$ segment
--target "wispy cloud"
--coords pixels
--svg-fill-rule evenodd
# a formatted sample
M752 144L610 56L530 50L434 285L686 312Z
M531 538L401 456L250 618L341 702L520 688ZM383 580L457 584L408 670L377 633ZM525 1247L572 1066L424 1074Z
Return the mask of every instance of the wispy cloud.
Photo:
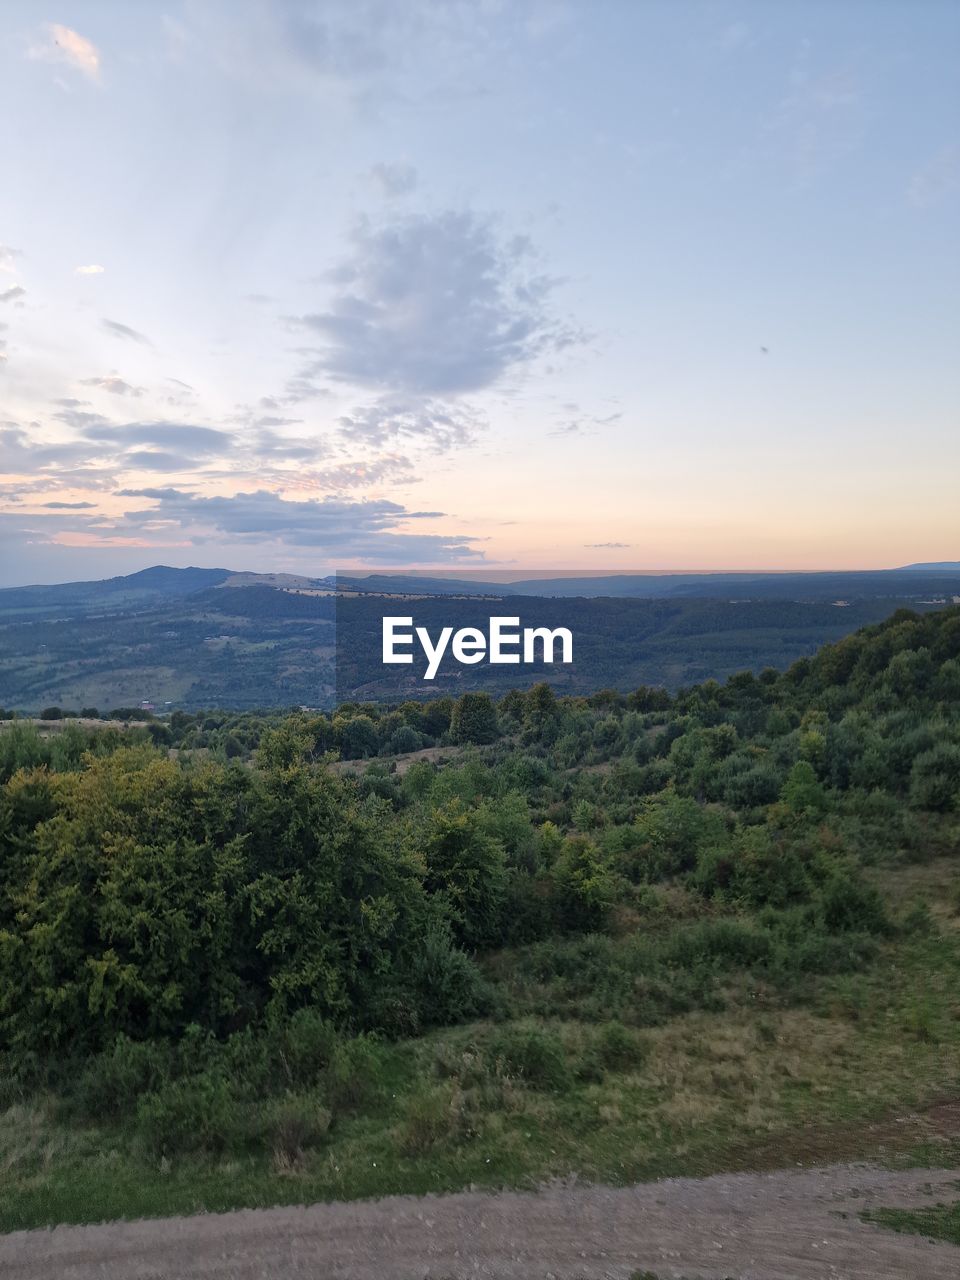
M26 295L26 290L21 286L15 285L0 293L0 303L14 302Z
M11 272L16 270L16 261L21 255L20 251L9 246L0 244L0 271Z
M373 404L353 410L339 418L340 432L350 443L378 447L398 439L418 441L438 452L469 444L483 424L479 415L461 405L448 404L428 398L385 396Z
M145 345L152 345L149 338L142 333L124 324L104 317L101 321L102 328L109 334Z
M98 275L104 273L105 269L102 265L96 264L91 264L87 265L80 265L74 268L76 274L88 276Z
M374 165L370 171L370 176L382 194L390 199L408 194L416 189L418 182L418 171L413 165L401 162L389 163L381 162Z
M56 23L44 23L40 34L28 50L28 56L35 59L69 66L94 82L99 82L101 61L99 49L87 38L69 27Z
M363 500L329 497L319 500L293 501L266 490L221 497L202 496L173 489L140 490L156 499L157 506L129 512L114 525L115 529L141 530L152 527L158 519L199 541L214 535L242 543L274 542L376 563L395 563L460 561L477 558L468 535L408 533L401 527L409 521L434 518L442 513L409 511L401 505L384 499Z
M80 385L95 387L115 395L140 397L146 389L133 385L116 375L107 375L102 377L94 377L80 380Z

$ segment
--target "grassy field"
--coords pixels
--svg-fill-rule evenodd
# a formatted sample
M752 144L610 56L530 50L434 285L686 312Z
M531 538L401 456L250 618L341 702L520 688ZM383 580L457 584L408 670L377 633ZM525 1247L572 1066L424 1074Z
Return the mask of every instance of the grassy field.
M620 1184L655 1177L863 1158L940 1165L960 1159L960 924L950 901L957 881L955 862L945 860L875 874L895 914L915 921L856 975L811 978L788 996L743 972L728 974L714 1009L699 1009L641 1030L570 1017L474 1023L403 1042L369 1041L322 1090L298 1094L274 1110L271 1149L244 1144L244 1116L229 1116L222 1139L204 1152L170 1158L151 1150L141 1127L84 1124L52 1097L13 1102L0 1117L0 1230L104 1219L478 1187L531 1187L559 1177ZM955 1229L956 1209L929 1218L930 1228ZM540 987L536 999L557 1005L557 994Z

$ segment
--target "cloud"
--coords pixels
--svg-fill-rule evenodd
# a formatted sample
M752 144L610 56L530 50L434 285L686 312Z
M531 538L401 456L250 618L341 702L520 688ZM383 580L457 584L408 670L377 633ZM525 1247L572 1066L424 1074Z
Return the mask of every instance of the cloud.
M464 446L472 441L483 422L477 414L463 407L415 397L386 396L374 403L341 416L339 422L341 434L352 443L378 447L394 440L403 438L420 441L438 451Z
M346 462L336 466L312 472L301 480L305 487L336 491L365 487L381 483L406 484L418 482L409 459L399 455L388 455L371 461Z
M403 196L415 190L418 184L418 173L415 167L406 163L391 163L379 162L370 169L370 176L378 186L382 194L389 198Z
M155 488L123 489L118 491L116 496L125 497L140 497L154 499L176 499L188 496L184 491L170 487L165 488Z
M918 208L929 208L939 203L960 188L960 146L953 144L944 147L919 168L908 183L907 196L909 203Z
M98 413L72 407L66 407L51 415L57 420L90 436L95 429L105 428L109 426L109 419Z
M160 450L135 450L124 455L123 460L124 466L145 470L150 470L171 473L176 473L191 470L195 464L196 459L186 455L172 453Z
M193 456L194 459L225 454L235 446L235 439L231 434L212 428L191 424L167 422L134 422L114 425L101 417L98 422L90 423L84 433L89 439L126 448L136 445L160 449L176 449Z
M15 285L0 293L0 302L12 302L26 295L26 290L21 286Z
M468 535L414 534L398 531L397 526L411 520L431 518L439 513L408 512L402 505L382 499L362 500L328 497L321 500L294 501L265 490L225 497L200 496L174 490L156 491L164 494L153 508L128 512L119 523L122 528L137 529L153 526L158 519L184 530L199 541L212 533L240 543L278 542L284 545L315 548L320 553L380 563L413 563L419 561L454 561L477 558Z
M626 549L633 545L614 541L608 542L601 542L583 545L589 549Z
M29 56L35 59L68 65L93 81L100 81L100 52L90 40L68 27L55 23L44 23L41 40L30 47Z
M143 394L145 388L132 385L116 375L107 375L102 377L94 377L80 380L80 385L96 387L116 395L138 397Z
M78 502L67 502L53 501L42 504L44 509L57 510L81 510L94 508L96 504L84 501Z
M315 459L324 452L324 446L317 442L284 436L264 426L255 435L252 442L253 451L259 456L274 462L286 461L305 462ZM265 421L282 423L284 419L266 419Z
M42 444L32 435L15 422L0 423L0 471L10 474L27 475L42 472L63 474L65 479L76 479L79 474L79 468L91 459L91 446L84 442L58 442L50 445Z
M16 259L21 256L21 252L9 246L0 244L0 271L13 272L16 268Z
M560 437L576 435L595 435L597 427L603 427L612 425L623 417L622 412L617 412L601 417L589 415L575 417L563 423L547 433L552 437ZM563 405L563 407L574 412L578 412L578 405Z
M87 276L102 274L106 269L101 265L93 264L87 265L79 265L74 269L76 274Z
M145 345L152 345L148 337L136 330L124 324L108 319L104 317L101 321L101 325L105 331L115 336L121 337Z
M377 228L364 221L354 229L351 253L328 276L336 288L327 310L294 318L292 323L319 336L325 343L301 374L308 381L321 377L370 389L431 395L456 395L492 387L509 371L584 338L554 321L548 311L548 299L557 281L531 271L532 248L524 236L501 241L492 221L467 212L446 212L431 216L411 216Z
M487 84L490 53L501 53L494 32L508 19L520 36L524 25L496 2L439 4L432 0L327 0L321 5L312 0L253 1L243 6L243 21L236 21L236 6L211 0L202 5L182 6L177 21L165 20L172 53L179 60L195 55L206 60L212 55L226 73L241 79L245 88L273 94L280 92L341 99L369 114L385 105L475 92Z

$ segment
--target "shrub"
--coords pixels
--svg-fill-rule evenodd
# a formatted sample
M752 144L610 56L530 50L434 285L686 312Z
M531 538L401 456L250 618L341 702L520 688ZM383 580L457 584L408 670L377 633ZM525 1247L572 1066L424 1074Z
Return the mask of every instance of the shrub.
M173 1056L169 1045L162 1041L135 1042L120 1033L110 1048L89 1060L79 1077L74 1092L74 1102L81 1114L92 1117L116 1117L133 1111L141 1097L161 1089L170 1079Z
M438 922L428 928L413 961L413 978L417 991L423 1025L441 1025L459 1022L487 1011L491 1002L490 988L474 961L455 945L448 926Z
M398 1144L403 1154L411 1156L423 1155L442 1143L461 1136L465 1132L466 1124L463 1094L457 1082L452 1079L427 1091L414 1094L405 1103Z
M315 1095L298 1095L290 1094L265 1104L262 1115L263 1132L272 1152L275 1168L279 1171L286 1171L299 1165L307 1151L320 1145L329 1130L332 1115Z
M373 1036L364 1034L342 1042L337 1046L324 1076L325 1093L330 1106L334 1111L354 1109L376 1097L383 1087L384 1058L382 1044Z
M238 1118L236 1101L225 1078L218 1073L206 1072L186 1079L169 1083L142 1098L137 1109L137 1130L146 1150L154 1156L170 1156L199 1151L218 1153L235 1144L244 1136Z
M314 1086L334 1059L340 1044L339 1036L333 1026L314 1009L304 1008L295 1012L281 1029L276 1032L279 1044L279 1056L288 1087L296 1089Z
M598 1032L595 1047L597 1060L604 1069L623 1072L642 1065L648 1058L650 1049L649 1042L624 1026L621 1022L614 1020L604 1025Z
M947 742L942 742L917 757L912 766L910 782L910 802L916 808L944 812L953 810L960 806L960 746Z
M837 932L858 932L882 934L889 931L889 922L881 895L876 889L855 879L848 873L838 872L830 877L821 891L821 899L824 922L829 930Z
M561 1041L554 1033L537 1027L512 1026L504 1029L490 1042L489 1053L492 1061L507 1074L515 1077L531 1088L549 1091L562 1091L570 1084L571 1074Z

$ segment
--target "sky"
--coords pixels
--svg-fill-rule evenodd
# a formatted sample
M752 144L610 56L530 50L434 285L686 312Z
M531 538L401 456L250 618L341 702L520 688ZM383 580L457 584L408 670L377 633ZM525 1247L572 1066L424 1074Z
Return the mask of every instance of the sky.
M0 586L106 577L159 563L312 574L359 566L617 570L870 568L960 558L960 76L960 5L934 0L709 0L156 0L146 3L4 1L0 9L0 112L5 122L0 190Z

